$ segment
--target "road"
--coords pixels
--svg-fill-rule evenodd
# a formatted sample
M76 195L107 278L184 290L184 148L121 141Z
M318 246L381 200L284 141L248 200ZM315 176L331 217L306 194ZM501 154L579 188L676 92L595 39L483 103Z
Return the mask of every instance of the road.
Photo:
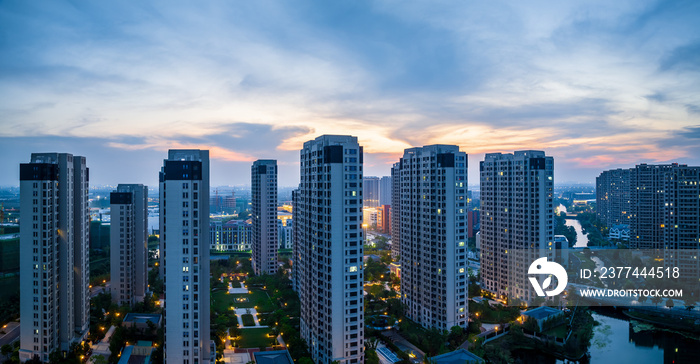
M20 333L20 324L17 322L10 322L2 329L7 333L0 338L0 347L6 344L10 344L15 341L19 337Z
M95 286L91 288L90 289L90 297L93 298L102 292L109 293L110 283L108 280L104 285L105 286Z

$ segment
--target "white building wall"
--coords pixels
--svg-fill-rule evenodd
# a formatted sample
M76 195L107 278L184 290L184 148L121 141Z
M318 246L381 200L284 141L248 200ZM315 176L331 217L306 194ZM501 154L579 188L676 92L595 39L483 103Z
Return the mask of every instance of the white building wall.
M209 152L205 150L170 150L160 175L161 220L161 245L163 253L161 257L165 292L165 360L169 362L187 364L209 363L210 359L209 235Z

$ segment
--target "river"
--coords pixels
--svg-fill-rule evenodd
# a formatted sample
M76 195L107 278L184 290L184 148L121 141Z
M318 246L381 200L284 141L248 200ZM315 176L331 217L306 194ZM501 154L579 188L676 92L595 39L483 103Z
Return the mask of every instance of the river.
M570 219L566 218L565 221L566 226L572 226L575 230L577 235L576 244L572 247L577 248L584 248L588 246L588 239L587 234L583 234L581 223L576 219ZM568 212L565 206L560 204L558 207L558 212Z
M593 318L600 324L594 327L594 334L588 351L591 364L631 364L664 363L672 364L689 363L698 364L700 356L700 339L691 339L676 332L659 329L647 324L635 321L631 322L625 315L609 310L593 312ZM515 350L514 356L524 363L538 363L561 364L566 363L546 354Z

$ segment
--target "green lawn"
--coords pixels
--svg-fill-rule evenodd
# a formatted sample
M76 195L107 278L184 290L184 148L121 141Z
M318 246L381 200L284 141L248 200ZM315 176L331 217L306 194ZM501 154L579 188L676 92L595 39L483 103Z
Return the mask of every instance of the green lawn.
M243 325L244 326L255 326L255 323L254 318L252 314L242 314L241 317Z
M256 310L261 313L270 312L274 310L274 306L265 291L254 289L248 294L228 294L228 290L219 290L211 293L211 300L213 308L215 312L224 312L230 309L231 306L238 308L254 308L257 306ZM248 301L237 301L238 298L246 298Z
M230 309L231 306L233 306L233 295L229 295L226 290L220 290L211 293L211 303L215 312L224 312Z
M241 339L236 341L236 345L241 348L251 348L270 347L273 343L276 343L276 339L268 337L266 336L272 332L269 328L250 328L241 330Z
M260 290L254 289L251 290L252 294L233 294L229 295L234 302L233 305L238 308L255 308L257 305L257 312L268 312L274 310L274 307L268 296L266 292ZM238 298L247 298L247 302L239 302L235 300Z
M556 327L549 329L542 333L544 334L557 337L560 338L565 338L568 333L566 324L563 324Z

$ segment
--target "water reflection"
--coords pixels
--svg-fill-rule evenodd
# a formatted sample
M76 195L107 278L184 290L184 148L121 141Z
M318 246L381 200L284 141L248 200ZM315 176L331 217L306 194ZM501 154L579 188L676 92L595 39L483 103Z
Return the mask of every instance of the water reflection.
M625 315L611 310L596 311L593 315L594 319L601 324L594 328L594 334L589 351L589 358L583 358L582 362L596 364L600 363L605 364L639 364L656 363L677 364L690 363L695 364L700 363L700 337L692 340L692 335L682 335L676 332L660 329L648 324L635 321L631 322ZM523 350L516 350L512 352L515 363L540 363L557 364L565 362L546 354Z

